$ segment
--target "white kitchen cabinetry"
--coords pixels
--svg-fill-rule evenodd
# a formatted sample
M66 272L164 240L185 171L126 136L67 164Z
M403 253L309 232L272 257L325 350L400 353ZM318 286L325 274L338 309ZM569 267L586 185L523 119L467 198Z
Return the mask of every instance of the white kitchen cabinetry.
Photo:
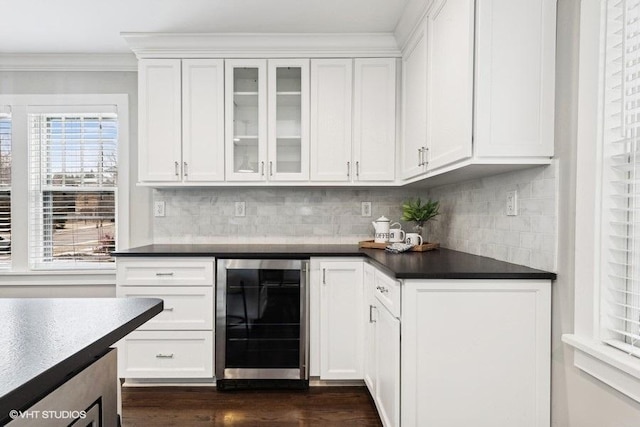
M455 174L464 179L536 164L548 164L553 155L555 46L555 0L435 0L430 5L424 20L420 23L403 49L403 106L401 175L406 183L451 172L449 181L442 177L427 181L438 184L456 181Z
M209 182L217 182L224 180L223 147L223 75L222 60L212 59L196 59L190 60L170 59L144 59L139 61L139 180L144 183Z
M354 59L353 150L352 163L355 168L355 174L351 176L354 182L372 182L395 181L396 101L396 58L375 58L373 59Z
M321 261L318 266L320 294L319 318L320 322L319 340L320 380L363 380L363 370L364 333L363 298L363 260L343 260Z
M310 175L312 181L341 182L351 181L354 170L352 163L352 102L353 82L352 59L311 59L311 166Z
M376 324L374 318L376 306L374 290L375 288L375 268L370 264L365 262L363 268L365 312L364 349L364 356L363 375L365 383L373 397L376 393L376 381L377 377L376 370Z
M157 378L164 379L187 378L213 378L214 330L213 324L214 290L214 272L215 258L164 258L150 257L130 258L120 257L117 261L116 280L117 284L116 293L117 297L156 297L164 300L164 311L119 342L118 362L119 376L123 378Z
M393 182L395 178L396 60L392 58L379 58L375 59L311 59L311 182Z
M426 131L427 85L426 81L427 75L427 48L426 25L421 23L409 41L403 53L402 66L403 77L402 82L402 127L401 131L402 139L401 156L402 178L408 179L425 173L424 151L426 150Z
M365 340L366 345L364 370L365 374L365 382L372 396L384 427L400 426L400 287L399 282L366 263L365 265L365 293L367 297L367 312Z
M305 59L282 59L278 60L254 59L226 60L226 159L227 181L305 181L309 179L309 62Z
M427 16L427 90L427 121L426 150L424 154L424 162L427 171L434 170L460 160L470 158L472 154L473 77L474 19L474 0L435 0Z
M404 280L402 292L401 397L401 421L403 426L471 425L481 427L548 427L550 422L550 280Z
M266 179L265 166L267 159L267 70L266 59L236 59L225 61L225 108L226 124L225 128L226 150L226 180L231 181L260 181Z

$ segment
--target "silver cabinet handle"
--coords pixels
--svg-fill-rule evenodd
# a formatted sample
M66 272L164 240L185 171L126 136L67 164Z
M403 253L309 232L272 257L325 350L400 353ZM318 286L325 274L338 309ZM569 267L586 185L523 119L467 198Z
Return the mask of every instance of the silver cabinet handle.
M261 164L261 176L264 176L264 161L262 161Z
M356 161L356 177L359 178L359 161Z
M388 289L384 287L383 286L380 290L381 294L382 292L383 294L388 292Z
M172 307L168 308L164 308L163 311L168 311L173 312L174 310L174 308Z
M350 177L350 162L347 162L347 177Z
M183 162L183 173L185 177L188 176L188 166L187 162Z
M424 165L427 166L428 166L429 162L428 153L429 155L429 149L428 147L424 147Z
M369 307L369 323L375 323L375 320L373 319L373 315L372 313L375 306L371 305Z
M174 274L173 272L163 273L158 272L157 274L156 272L156 276L173 276Z
M175 162L175 174L178 178L180 173L179 170L179 162L175 161L174 164Z
M272 176L273 176L273 163L271 160L269 163L269 175Z
M173 353L169 354L165 354L159 353L160 354L156 354L156 358L173 358L174 356L174 354Z
M323 277L322 280L323 284L326 284L326 269L324 268L323 267L322 272Z
M422 158L422 147L418 149L418 157L419 161L418 162L418 166L422 166L423 165Z

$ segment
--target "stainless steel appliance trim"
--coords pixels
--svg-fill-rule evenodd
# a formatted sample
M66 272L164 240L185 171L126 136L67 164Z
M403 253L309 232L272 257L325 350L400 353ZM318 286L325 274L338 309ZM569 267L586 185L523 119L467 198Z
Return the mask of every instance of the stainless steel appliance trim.
M224 379L281 379L298 380L300 379L300 369L276 369L278 368L268 369L264 368L258 369L236 368L226 368L224 371Z
M309 324L310 320L309 305L310 298L309 285L309 260L288 260L277 259L273 260L257 259L217 259L216 299L216 347L215 374L217 379L309 379L309 345L310 341ZM301 318L300 333L300 367L295 369L262 368L258 369L236 368L226 368L226 292L227 270L234 269L269 269L300 270L300 313Z

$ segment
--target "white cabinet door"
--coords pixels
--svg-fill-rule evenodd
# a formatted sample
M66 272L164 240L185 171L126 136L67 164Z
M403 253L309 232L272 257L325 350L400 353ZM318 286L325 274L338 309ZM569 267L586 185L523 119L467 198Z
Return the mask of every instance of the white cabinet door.
M381 302L376 299L375 354L376 363L377 381L374 398L381 419L385 427L398 427L400 422L400 320L394 317L391 313Z
M550 420L550 281L542 280L405 280L402 290L401 394L402 398L401 419L404 426L472 425L478 427L548 427Z
M480 157L503 156L521 157L532 156L552 156L554 140L555 34L556 16L556 0L483 0L478 2L476 13L477 30L476 47L476 88L475 111L475 156Z
M473 81L474 15L474 0L436 0L427 15L427 43L428 47L427 70L427 139L426 166L429 171L471 157L472 153Z
M264 181L266 177L267 145L267 71L266 60L242 59L225 60L225 153L226 157L225 168L227 181Z
M180 59L143 59L139 61L138 74L139 102L139 180L143 182L165 182L180 181L182 173L181 140L181 65Z
M320 378L324 380L362 380L363 350L364 345L363 334L363 261L351 261L339 262L320 262L320 291L321 295L320 324Z
M311 156L310 175L312 181L328 181L333 182L350 181L354 172L351 159L352 155L352 59L311 59Z
M402 85L402 105L401 174L403 179L408 179L426 173L424 156L426 148L427 86L426 74L427 70L427 40L426 25L422 23L403 52L402 69L403 74Z
M309 179L309 59L282 59L268 61L268 181L303 181Z
M364 380L370 392L371 396L375 398L377 377L376 372L376 331L375 314L376 304L374 295L375 279L375 268L366 262L363 267L363 277L365 309L365 317L364 322L365 326L364 341L364 359L363 372Z
M355 59L353 130L353 162L355 162L354 181L391 181L395 180L396 94L396 60L392 58L377 58L375 59Z
M183 59L182 64L182 106L183 180L189 182L211 182L224 180L224 74L223 59Z

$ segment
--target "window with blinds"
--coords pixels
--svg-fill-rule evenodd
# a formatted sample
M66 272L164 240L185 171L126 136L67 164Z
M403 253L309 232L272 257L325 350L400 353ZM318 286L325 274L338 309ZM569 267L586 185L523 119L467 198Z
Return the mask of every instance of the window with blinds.
M10 268L11 264L11 136L12 132L11 121L11 115L9 109L0 107L0 269L5 269Z
M29 260L32 268L88 268L113 267L114 257L110 254L115 248L116 224L117 158L118 125L116 113L38 113L28 113L29 133L30 204L29 238L30 248Z
M601 316L602 334L605 342L630 354L640 357L640 0L607 0L604 77L603 140L602 150L603 166L602 256L605 261L602 270L603 285L601 292Z

